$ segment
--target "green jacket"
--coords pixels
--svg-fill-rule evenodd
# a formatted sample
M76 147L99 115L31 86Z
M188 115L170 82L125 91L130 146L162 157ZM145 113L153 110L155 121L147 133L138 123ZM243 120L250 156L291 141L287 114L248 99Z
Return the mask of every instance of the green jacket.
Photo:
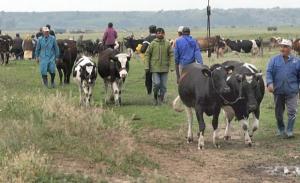
M173 71L175 67L174 62L174 56L172 46L169 42L164 39L160 40L161 39L155 38L148 47L146 52L145 55L145 69L148 70L149 68L150 72L168 72L169 70Z

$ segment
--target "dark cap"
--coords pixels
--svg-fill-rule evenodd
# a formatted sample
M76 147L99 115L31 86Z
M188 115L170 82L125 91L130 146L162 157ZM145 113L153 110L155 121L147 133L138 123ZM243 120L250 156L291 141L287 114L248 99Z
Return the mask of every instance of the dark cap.
M182 33L185 34L190 34L190 28L189 27L185 27L182 29Z
M154 25L150 25L149 28L149 32L152 33L156 33L156 26Z

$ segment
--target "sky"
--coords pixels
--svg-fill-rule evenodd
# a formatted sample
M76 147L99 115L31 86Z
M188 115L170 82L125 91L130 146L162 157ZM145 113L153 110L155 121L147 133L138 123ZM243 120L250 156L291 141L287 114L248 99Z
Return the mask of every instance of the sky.
M13 12L21 11L29 12L33 11L37 12L54 11L137 11L147 11L170 10L195 9L195 8L204 9L207 5L207 0L1 0L0 5L0 11ZM286 8L300 8L300 0L210 0L212 8L220 8L224 9L233 8L271 8L275 7Z

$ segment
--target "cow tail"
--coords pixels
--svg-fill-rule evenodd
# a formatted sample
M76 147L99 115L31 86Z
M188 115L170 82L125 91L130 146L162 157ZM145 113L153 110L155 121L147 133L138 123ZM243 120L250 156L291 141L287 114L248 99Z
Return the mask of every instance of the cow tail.
M179 94L174 100L172 104L173 109L177 112L182 112L185 110L181 108L180 108L178 104L178 102L182 101L181 100Z

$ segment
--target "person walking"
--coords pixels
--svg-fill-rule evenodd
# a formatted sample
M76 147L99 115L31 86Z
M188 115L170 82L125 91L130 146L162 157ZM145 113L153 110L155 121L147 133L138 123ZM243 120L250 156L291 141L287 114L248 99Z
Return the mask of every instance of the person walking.
M188 27L183 27L182 29L182 33L180 37L176 39L175 44L174 52L175 58L175 64L177 79L177 83L179 82L180 76L183 69L188 65L194 63L203 64L203 62L201 52L199 45L195 39L190 35L190 28Z
M29 35L26 35L26 37L23 41L22 46L22 48L24 52L24 59L28 59L30 60L32 59L32 55L34 54L32 54L34 46L31 38Z
M51 87L54 88L55 86L54 80L55 78L55 72L56 66L55 62L56 60L59 56L59 50L55 37L49 34L49 30L50 31L48 27L43 27L43 36L39 38L37 44L36 48L36 52L35 54L37 58L37 60L40 64L40 70L44 86L48 87L48 81L47 76L49 71L51 78Z
M275 116L277 121L278 135L286 138L293 138L294 136L293 132L294 126L296 119L297 110L298 106L298 97L300 78L300 60L296 57L291 54L292 48L292 41L285 39L283 39L280 44L280 51L281 53L271 58L268 64L266 72L266 76L267 88L269 92L273 93L274 97L275 107ZM286 107L287 111L288 118L287 123L287 128L285 125L283 115Z
M141 48L141 52L143 55L146 51L151 42L156 38L156 26L154 25L150 25L149 28L149 35L145 38ZM152 74L149 70L145 72L145 84L148 95L150 95L152 91Z
M16 60L23 60L23 57L24 53L22 47L23 39L21 38L19 33L16 33L16 36L13 41L12 52L15 54Z
M156 31L156 37L151 43L147 49L146 53L145 54L145 68L146 72L151 72L152 74L153 89L154 99L154 105L158 105L164 102L164 98L167 91L167 84L168 74L169 70L174 72L174 58L172 46L169 41L168 42L165 38L165 32L163 28L157 28Z
M114 49L115 43L118 36L117 32L113 27L113 23L109 22L111 23L108 23L108 27L105 31L104 36L103 34L103 38L102 40L104 44L107 48L111 48Z

